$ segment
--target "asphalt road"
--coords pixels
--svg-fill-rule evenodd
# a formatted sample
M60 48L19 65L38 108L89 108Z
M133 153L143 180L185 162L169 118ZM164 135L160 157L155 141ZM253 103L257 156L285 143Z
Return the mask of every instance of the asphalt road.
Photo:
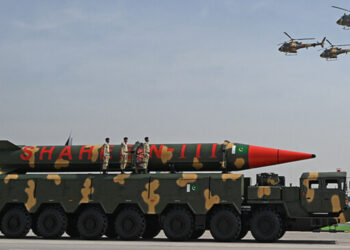
M350 233L326 233L292 232L287 232L281 240L275 243L259 243L255 242L249 233L242 241L227 243L215 242L208 231L201 238L195 241L185 242L171 242L167 240L163 233L153 240L149 241L142 241L144 240L130 242L126 241L103 239L96 241L77 240L64 237L58 240L46 240L36 237L31 234L26 239L7 239L0 236L0 249L17 250L45 250L49 249L56 250L60 249L71 250L81 249L88 250L106 249L123 250L138 250L143 249L147 250L170 249L192 250L221 249L257 249L261 250L266 249L350 249Z

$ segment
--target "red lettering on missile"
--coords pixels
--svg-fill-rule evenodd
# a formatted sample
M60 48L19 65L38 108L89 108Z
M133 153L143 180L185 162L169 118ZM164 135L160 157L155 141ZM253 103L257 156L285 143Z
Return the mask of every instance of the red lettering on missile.
M22 148L23 152L20 156L22 160L28 161L32 156L33 152L34 151L29 150L35 148L32 146L27 146L29 147L24 147Z
M87 149L86 146L82 146L79 154L79 160L82 160L83 156L83 153L88 153L88 160L91 160L92 152L92 151L94 147L95 146L89 146Z
M68 157L69 160L72 160L71 147L72 146L68 146L64 147L60 154L59 153L58 159L62 159L64 157Z
M52 158L52 154L55 147L56 146L52 146L51 149L46 149L47 147L45 146L43 147L42 148L40 152L40 155L39 160L43 160L43 156L44 154L48 154L48 160L51 160Z
M212 153L210 157L211 158L216 158L217 157L216 154L216 150L217 144L213 144L212 149Z
M161 158L161 154L163 147L163 146L162 144L159 148L159 151L156 146L157 145L151 145L150 148L150 158L152 158L153 152L154 151L156 155L156 156L159 160Z
M181 153L179 158L181 159L185 159L186 158L184 154L185 154L185 151L187 144L183 144L181 149Z
M200 153L200 151L202 144L198 144L197 147L196 154L196 158L201 158Z

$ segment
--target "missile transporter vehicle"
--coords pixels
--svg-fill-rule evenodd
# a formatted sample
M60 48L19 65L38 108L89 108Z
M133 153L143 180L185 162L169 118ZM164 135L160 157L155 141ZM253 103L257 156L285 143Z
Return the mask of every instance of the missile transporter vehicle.
M98 239L105 235L110 238L125 240L150 239L155 237L162 229L169 240L178 241L197 239L208 229L216 241L235 241L243 238L249 230L258 242L273 242L282 237L286 231L310 231L349 220L346 199L346 172L341 172L318 173L302 173L299 186L285 186L283 177L273 174L261 174L257 176L257 184L251 185L251 178L245 178L242 174L222 173L163 173L141 174L56 174L23 174L9 173L0 175L0 228L5 237L17 238L25 236L31 228L36 235L45 238L59 238L65 233L72 237L79 237L85 239Z
M346 188L345 181L347 173L306 173L301 176L299 187L286 187L284 178L275 174L261 174L257 176L257 182L253 185L250 178L246 178L241 174L235 174L231 172L314 158L316 155L229 142L219 143L187 144L156 144L150 145L148 169L151 173L136 174L138 167L143 164L143 146L139 142L129 146L128 166L134 173L109 172L108 174L99 174L104 154L102 145L46 146L19 146L7 141L0 141L0 230L7 237L17 238L24 237L30 229L37 235L44 238L59 238L65 233L72 237L79 237L85 239L98 239L105 235L110 238L125 240L150 239L155 237L161 229L170 240L181 241L199 238L206 230L210 230L212 237L218 241L234 241L243 238L250 229L256 240L263 242L277 241L287 230L309 231L348 220L348 213L345 196ZM110 145L110 154L109 171L120 171L120 145Z

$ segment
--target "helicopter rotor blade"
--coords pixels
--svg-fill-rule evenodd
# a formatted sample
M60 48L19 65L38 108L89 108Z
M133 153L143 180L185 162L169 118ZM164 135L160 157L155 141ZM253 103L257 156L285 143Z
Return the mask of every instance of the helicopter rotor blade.
M293 39L296 40L314 40L316 38L299 38L297 39Z
M326 40L331 46L332 48L334 46L327 38Z
M294 40L296 39L294 39L286 32L284 32L285 35L289 37L292 41Z
M349 12L350 12L350 10L339 7L335 6L331 6L334 8L342 10Z
M350 46L350 44L345 44L341 45L333 45L336 46L340 46L338 47L346 46Z

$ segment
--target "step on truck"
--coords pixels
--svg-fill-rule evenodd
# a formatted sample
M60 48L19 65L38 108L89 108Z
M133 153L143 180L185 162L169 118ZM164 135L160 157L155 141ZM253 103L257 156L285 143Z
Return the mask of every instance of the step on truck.
M41 238L59 238L65 233L72 237L93 240L106 236L115 239L124 240L153 239L162 229L168 239L174 241L192 240L201 237L207 229L216 241L232 241L241 240L249 230L258 242L273 242L281 238L286 231L312 231L323 227L345 222L349 220L346 192L346 172L323 172L318 173L302 173L299 186L286 186L284 177L273 174L258 174L256 184L252 185L250 178L245 178L242 174L220 173L190 173L120 174L10 174L0 175L0 229L6 238L24 238L30 230Z

